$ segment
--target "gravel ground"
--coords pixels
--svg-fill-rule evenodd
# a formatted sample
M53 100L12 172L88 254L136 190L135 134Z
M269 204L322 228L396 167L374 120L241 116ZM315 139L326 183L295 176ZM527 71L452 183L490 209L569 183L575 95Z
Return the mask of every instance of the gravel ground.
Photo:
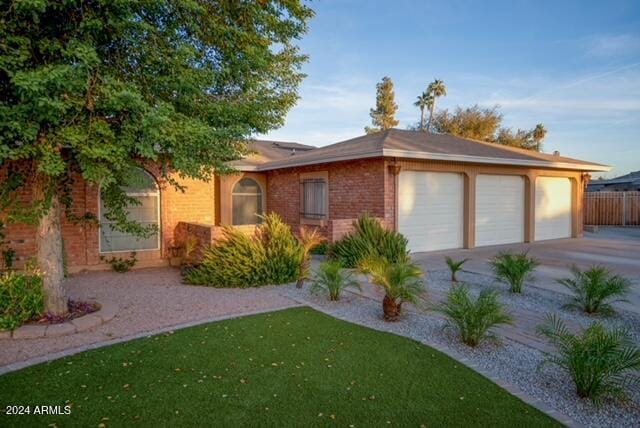
M576 309L562 307L571 300L568 296L545 289L536 288L534 284L525 284L521 294L515 294L508 291L508 285L494 281L494 277L471 272L462 272L457 275L459 281L468 284L472 293L476 295L484 288L490 288L498 291L502 302L504 302L507 308L517 308L543 315L549 313L554 313L563 319L572 321L584 327L595 321L600 321L610 328L619 327L625 327L629 329L636 341L640 341L640 315L617 307L615 315L609 316L588 315ZM437 270L426 273L427 288L444 292L448 291L451 286L449 270Z
M537 398L570 417L579 424L590 427L628 427L637 426L640 419L640 392L636 390L631 393L627 404L610 401L603 403L599 408L595 408L590 401L577 398L568 375L557 367L549 365L540 366L545 357L541 352L507 339L484 342L475 350L460 343L455 333L442 318L409 309L401 321L396 323L389 323L382 320L380 303L353 293L346 293L340 302L330 302L324 297L309 295L307 285L303 291L287 285L281 292L331 315L348 321L412 338L426 344L430 343L448 347L471 360L485 370L518 387L532 396ZM434 283L435 276L430 278L429 283Z
M99 327L85 332L63 337L22 340L0 340L0 366L76 347L100 342L190 322L263 310L269 310L296 305L291 299L280 295L277 287L265 287L249 289L219 289L181 284L181 278L177 269L168 268L135 270L124 274L109 272L93 272L76 275L66 280L66 287L70 297L76 299L94 299L99 302L109 300L119 304L119 311L115 318Z

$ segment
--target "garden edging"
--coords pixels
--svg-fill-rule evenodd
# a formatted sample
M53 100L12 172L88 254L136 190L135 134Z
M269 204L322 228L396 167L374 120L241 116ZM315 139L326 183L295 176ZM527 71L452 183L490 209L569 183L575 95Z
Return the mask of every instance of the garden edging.
M86 331L99 326L113 319L117 314L119 307L115 302L99 302L100 306L99 310L65 322L57 324L29 324L23 325L12 331L4 331L0 332L0 339L14 339L18 340L27 339L35 339L47 337L57 337L69 335Z

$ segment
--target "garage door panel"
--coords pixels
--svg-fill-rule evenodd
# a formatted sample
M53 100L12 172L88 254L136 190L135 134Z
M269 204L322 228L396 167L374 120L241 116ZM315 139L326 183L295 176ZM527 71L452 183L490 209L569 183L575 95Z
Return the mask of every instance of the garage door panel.
M541 240L565 238L571 237L572 233L572 186L571 182L568 178L558 177L539 177L536 179L535 192L535 241Z
M476 181L476 212L475 226L476 246L481 246L523 242L524 238L524 180L521 176L499 175L478 175Z
M399 184L399 206L398 219L400 232L408 238L410 251L429 251L462 247L463 195L463 180L461 174L417 171L404 171L400 173Z

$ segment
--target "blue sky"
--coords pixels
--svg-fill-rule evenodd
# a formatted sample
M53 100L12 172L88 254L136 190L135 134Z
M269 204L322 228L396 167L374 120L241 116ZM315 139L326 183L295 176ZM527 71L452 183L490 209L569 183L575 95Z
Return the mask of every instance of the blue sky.
M308 33L300 43L302 51L311 56L303 71L308 75L300 87L300 101L289 114L285 126L270 133L269 138L306 143L321 146L360 135L370 122L369 109L375 105L375 84L386 74L394 80L400 128L416 122L420 112L413 105L416 96L436 77L445 80L449 95L438 100L438 109L477 104L488 106L499 105L507 127L530 128L541 121L548 130L544 151L558 150L564 155L605 163L615 167L608 177L640 169L640 1L539 1L401 1L320 0L310 3L316 12Z

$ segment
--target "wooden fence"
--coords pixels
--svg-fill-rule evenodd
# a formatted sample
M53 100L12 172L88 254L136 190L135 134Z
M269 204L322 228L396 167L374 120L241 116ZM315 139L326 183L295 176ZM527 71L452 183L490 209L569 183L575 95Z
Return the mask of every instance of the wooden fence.
M634 191L632 192L586 192L584 198L584 224L589 225L607 225L636 226L640 225L640 192Z

